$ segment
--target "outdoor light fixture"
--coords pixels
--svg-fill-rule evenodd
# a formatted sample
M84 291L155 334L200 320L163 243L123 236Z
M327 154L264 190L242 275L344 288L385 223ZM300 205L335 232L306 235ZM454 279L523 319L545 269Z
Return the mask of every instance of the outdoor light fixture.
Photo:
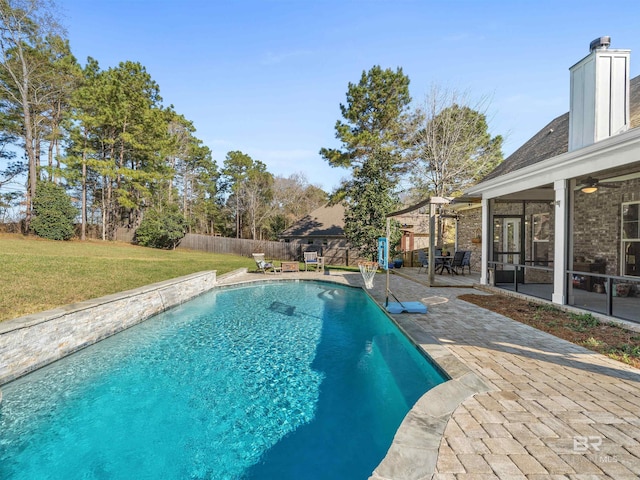
M583 193L587 193L588 194L596 192L598 189L598 187L594 186L587 185L583 187L582 186L581 190Z

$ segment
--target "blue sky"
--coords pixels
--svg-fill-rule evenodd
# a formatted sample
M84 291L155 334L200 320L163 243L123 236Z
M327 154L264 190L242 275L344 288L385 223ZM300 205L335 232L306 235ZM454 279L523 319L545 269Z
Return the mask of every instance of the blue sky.
M638 75L640 62L639 1L545 0L530 1L327 0L58 0L74 54L84 66L88 55L98 60L103 70L125 60L140 61L159 85L165 105L173 104L177 112L194 122L198 136L212 151L219 165L229 150L240 150L266 163L270 172L281 176L302 171L310 181L330 191L348 171L331 168L318 154L320 147L338 147L334 129L349 83L358 81L362 72L376 65L393 69L400 66L411 81L410 89L414 101L422 101L432 85L469 91L472 97L491 96L490 123L491 133L506 136L504 152L507 156L553 118L569 110L569 67L588 54L589 41L604 34L612 37L612 48L632 49L631 75Z

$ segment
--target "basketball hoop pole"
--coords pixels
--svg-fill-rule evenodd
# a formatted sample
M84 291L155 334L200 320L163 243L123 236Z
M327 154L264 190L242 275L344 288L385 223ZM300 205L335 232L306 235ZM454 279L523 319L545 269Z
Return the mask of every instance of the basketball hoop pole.
M386 289L385 308L389 306L389 294L391 294L396 301L404 308L404 306L396 296L390 290L390 275L388 261L388 256L389 248L387 247L386 253L387 257L385 264L387 265L386 270ZM387 218L386 229L386 243L389 247L390 239L390 218Z
M390 275L389 271L388 258L387 258L385 263L387 264L386 273L386 292L385 307L387 307L389 303L389 297ZM390 218L386 218L386 239L387 245L389 245L390 239ZM388 256L388 249L387 254Z

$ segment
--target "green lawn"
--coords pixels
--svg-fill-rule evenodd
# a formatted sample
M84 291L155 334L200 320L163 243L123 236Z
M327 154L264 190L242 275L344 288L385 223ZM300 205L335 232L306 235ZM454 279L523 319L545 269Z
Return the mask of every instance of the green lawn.
M65 242L51 241L19 235L0 234L0 321L53 308L59 306L122 291L200 271L217 270L218 275L243 267L255 267L254 259L230 255L224 255L185 250L167 251L134 246L125 243L95 241L81 242L77 241Z

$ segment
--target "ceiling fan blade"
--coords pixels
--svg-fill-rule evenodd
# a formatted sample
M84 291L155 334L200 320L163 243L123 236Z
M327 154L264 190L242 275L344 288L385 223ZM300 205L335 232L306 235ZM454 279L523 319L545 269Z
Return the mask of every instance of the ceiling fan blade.
M636 179L640 177L640 172L636 172L636 173L621 175L600 180L600 181L604 183L605 182L609 183L610 182L618 182Z
M588 176L580 181L579 184L580 188L585 187L598 186L599 181L595 178Z

